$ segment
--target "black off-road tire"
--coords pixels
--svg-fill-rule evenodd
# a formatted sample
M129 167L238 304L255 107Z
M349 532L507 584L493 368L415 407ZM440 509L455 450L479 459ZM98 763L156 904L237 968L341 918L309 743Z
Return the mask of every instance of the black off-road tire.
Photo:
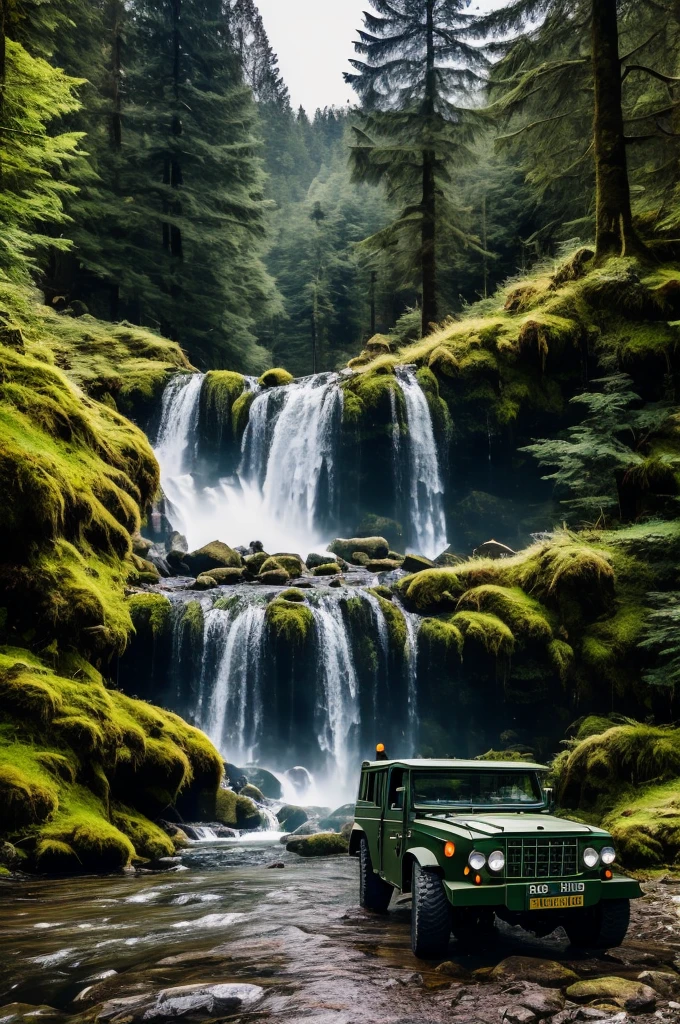
M571 944L576 947L595 949L607 949L619 947L624 941L630 922L630 901L626 899L602 900L591 912L576 914L565 921L564 926Z
M412 896L411 941L412 950L415 956L422 959L435 959L444 957L447 953L451 932L451 911L441 878L434 872L424 871L415 860L412 867L412 879L411 892Z
M362 836L360 842L360 904L363 908L380 913L386 913L394 888L373 871L368 842L365 836Z

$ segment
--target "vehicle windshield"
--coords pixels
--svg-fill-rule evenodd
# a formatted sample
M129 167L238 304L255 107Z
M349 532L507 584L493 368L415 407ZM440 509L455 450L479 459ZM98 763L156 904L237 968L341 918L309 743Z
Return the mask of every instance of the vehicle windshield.
M536 773L524 770L481 771L461 770L415 773L411 777L412 800L414 805L423 808L458 807L482 807L504 805L534 805L543 803L543 796Z

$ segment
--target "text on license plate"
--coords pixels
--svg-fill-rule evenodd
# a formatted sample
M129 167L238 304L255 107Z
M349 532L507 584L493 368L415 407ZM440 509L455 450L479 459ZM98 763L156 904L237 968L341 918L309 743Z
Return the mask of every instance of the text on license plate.
M564 895L562 896L536 897L529 899L529 910L558 909L574 907L582 907L584 904L584 895Z

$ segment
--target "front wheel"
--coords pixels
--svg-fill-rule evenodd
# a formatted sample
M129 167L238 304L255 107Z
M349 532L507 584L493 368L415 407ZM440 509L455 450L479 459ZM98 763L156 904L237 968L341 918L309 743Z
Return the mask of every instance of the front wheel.
M444 957L447 952L451 931L451 918L450 907L441 878L435 873L423 870L415 860L412 869L412 887L411 945L414 956L424 959L434 959Z
M373 871L368 842L365 836L361 836L360 844L360 905L366 909L381 913L385 913L389 904L393 891L392 887Z
M580 948L603 949L615 948L623 944L630 922L630 901L626 899L603 900L597 905L588 911L575 911L573 916L564 921L564 927L571 944Z

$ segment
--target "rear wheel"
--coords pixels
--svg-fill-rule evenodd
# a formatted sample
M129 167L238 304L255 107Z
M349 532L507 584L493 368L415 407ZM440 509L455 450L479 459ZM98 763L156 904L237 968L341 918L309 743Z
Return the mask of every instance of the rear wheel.
M394 889L378 875L373 870L367 838L363 835L360 841L360 905L366 909L382 913L386 912Z
M451 931L451 920L450 907L441 878L435 873L423 870L415 860L412 869L412 882L411 889L412 897L411 942L412 950L416 957L427 959L435 959L445 956L448 948Z
M621 945L626 935L630 921L630 901L626 899L602 900L596 907L584 912L577 912L564 922L564 928L572 945L583 948L602 949L615 948Z

